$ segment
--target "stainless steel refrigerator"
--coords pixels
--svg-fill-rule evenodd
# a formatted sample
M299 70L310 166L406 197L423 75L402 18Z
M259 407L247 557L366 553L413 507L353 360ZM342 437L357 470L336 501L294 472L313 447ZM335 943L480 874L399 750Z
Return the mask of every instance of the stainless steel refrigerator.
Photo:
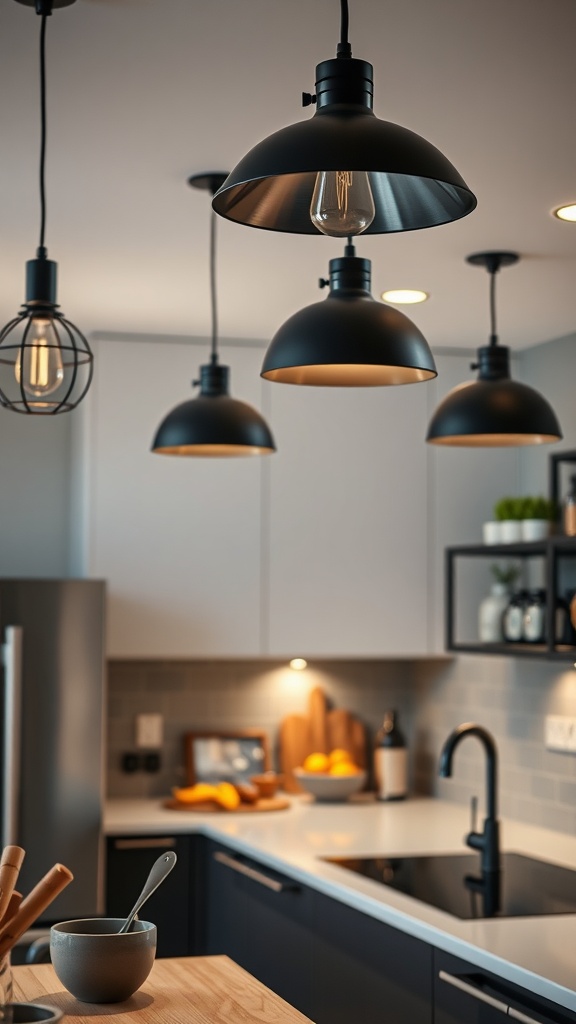
M26 854L17 887L25 896L52 865L60 861L73 871L74 879L44 913L38 925L103 913L103 843L101 825L104 788L104 623L105 583L96 580L0 579L0 625L2 640L2 844L14 843L24 847Z

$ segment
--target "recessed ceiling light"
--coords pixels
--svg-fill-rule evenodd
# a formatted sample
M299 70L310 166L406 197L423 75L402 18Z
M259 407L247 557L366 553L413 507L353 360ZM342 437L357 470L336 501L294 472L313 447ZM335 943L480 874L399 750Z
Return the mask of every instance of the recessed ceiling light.
M559 219L571 222L576 222L576 203L561 206L553 210L553 215Z
M295 658L290 661L290 668L295 671L300 671L304 670L307 666L307 661L302 658Z
M384 301L396 304L413 304L426 301L429 297L429 293L418 289L391 289L383 292L381 296Z

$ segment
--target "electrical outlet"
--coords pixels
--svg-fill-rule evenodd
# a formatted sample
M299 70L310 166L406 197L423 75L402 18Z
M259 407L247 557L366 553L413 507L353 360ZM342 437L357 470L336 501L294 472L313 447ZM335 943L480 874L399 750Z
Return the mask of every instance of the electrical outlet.
M576 717L566 716L547 715L545 719L545 748L551 750L576 753Z
M163 716L159 713L152 713L148 714L138 714L136 717L136 745L139 749L156 750L162 748L163 738Z
M121 760L121 768L124 773L132 774L138 771L140 767L140 758L138 754L131 752L127 752L122 755Z

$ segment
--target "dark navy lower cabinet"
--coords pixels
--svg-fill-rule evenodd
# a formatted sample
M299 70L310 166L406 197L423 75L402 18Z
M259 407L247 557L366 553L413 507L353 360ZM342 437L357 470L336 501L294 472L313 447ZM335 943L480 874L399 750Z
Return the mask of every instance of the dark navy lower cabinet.
M302 1012L310 1015L313 941L310 930L311 910L311 895L309 890L280 873L213 841L204 840L204 861L206 904L203 950L205 954L225 954Z
M507 982L460 959L437 950L434 953L434 1024L501 1024L515 1022L519 1024L575 1024L576 1014L553 1003Z
M312 895L314 947L313 1011L310 1016L321 1024L349 1024L356 1021L365 1024L432 1024L432 948L423 942L338 901L314 891Z
M210 954L225 953L287 1001L318 1024L432 1024L432 947L391 927L214 842L206 841L204 861L207 885L207 908L203 952Z
M197 939L195 935L195 914L189 912L196 904L193 888L197 874L194 869L197 847L197 837L192 835L112 836L106 840L106 915L113 917L127 916L139 895L154 862L164 851L173 850L177 853L177 863L156 893L151 896L139 915L141 919L151 921L157 925L157 956L162 957L185 956L197 952Z

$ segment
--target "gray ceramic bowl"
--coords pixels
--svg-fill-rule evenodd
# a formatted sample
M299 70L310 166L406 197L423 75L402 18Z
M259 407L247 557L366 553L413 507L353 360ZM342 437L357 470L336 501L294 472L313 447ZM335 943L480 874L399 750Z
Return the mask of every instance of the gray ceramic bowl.
M96 918L69 921L53 925L50 931L50 953L53 966L62 985L79 1000L92 1003L118 1003L128 998L139 989L148 976L154 962L156 950L157 930L153 922L135 921L129 933L118 934L124 919Z
M308 772L301 768L294 768L294 775L302 787L318 801L343 801L361 790L365 784L367 776L366 771L358 770L353 774L347 775L332 775L328 773L318 773Z

